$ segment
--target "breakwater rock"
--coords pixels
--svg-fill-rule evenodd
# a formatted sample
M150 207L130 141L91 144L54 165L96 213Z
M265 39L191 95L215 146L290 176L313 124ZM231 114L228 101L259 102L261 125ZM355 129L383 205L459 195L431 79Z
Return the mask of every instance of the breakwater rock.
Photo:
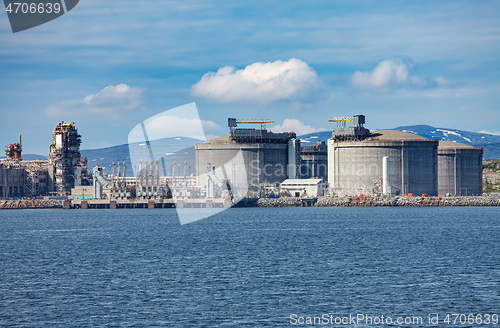
M257 201L256 206L261 207L308 207L312 206L319 207L373 207L386 206L417 207L440 206L500 206L500 197L496 196L487 196L468 196L446 197L408 197L404 196L398 197L322 197L309 199L294 197L272 198L262 198Z
M310 199L306 199L298 197L283 197L279 198L259 198L255 206L260 207L304 207L313 206L317 199L315 198Z
M408 197L404 196L392 197L328 197L308 198L292 197L270 198L254 198L244 199L235 205L235 207L399 207L418 207L441 206L500 206L500 196L487 194L483 196L432 197ZM47 200L0 200L0 209L64 209L75 208L72 204L71 200L62 200L51 199Z
M63 208L63 200L0 200L0 209L44 209L42 208L50 209Z
M480 196L437 197L409 197L404 196L400 197L341 197L337 198L323 197L319 198L315 205L318 207L366 207L389 206L414 207L441 206L500 206L500 197Z

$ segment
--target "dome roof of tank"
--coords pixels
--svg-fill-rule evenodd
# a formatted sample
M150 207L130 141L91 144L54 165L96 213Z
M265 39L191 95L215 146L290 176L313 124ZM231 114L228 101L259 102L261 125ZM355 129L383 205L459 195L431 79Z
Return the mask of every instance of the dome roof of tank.
M470 145L465 144L451 141L439 141L439 145L438 147L442 149L479 149Z
M206 141L205 143L227 143L231 142L229 133L228 135L220 136Z
M370 136L370 138L374 138L382 140L428 140L430 139L415 134L394 130L374 130L376 131L371 131Z

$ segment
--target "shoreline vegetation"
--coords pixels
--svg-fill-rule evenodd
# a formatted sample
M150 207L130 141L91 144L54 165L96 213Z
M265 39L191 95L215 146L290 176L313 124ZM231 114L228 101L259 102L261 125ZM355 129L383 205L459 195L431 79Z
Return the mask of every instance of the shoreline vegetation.
M247 199L235 205L235 207L420 207L473 206L500 206L500 196L486 194L482 196L464 196L442 197L409 197L405 196L387 197L329 197L307 198L293 197L271 198ZM0 209L70 209L74 208L69 200L0 200Z

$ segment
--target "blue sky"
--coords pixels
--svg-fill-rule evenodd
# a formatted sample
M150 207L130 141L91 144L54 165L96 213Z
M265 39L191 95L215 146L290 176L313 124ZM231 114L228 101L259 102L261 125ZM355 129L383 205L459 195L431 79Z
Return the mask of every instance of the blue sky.
M22 133L24 153L47 154L53 128L60 120L75 121L83 140L82 148L89 149L127 143L127 135L133 127L152 116L175 107L195 102L209 135L227 134L227 118L270 118L276 122L274 130L293 130L299 133L332 128L329 117L366 114L368 128L375 129L420 124L474 131L500 132L500 2L496 1L286 1L112 1L82 0L70 13L38 27L12 34L6 12L0 14L0 143L14 143Z

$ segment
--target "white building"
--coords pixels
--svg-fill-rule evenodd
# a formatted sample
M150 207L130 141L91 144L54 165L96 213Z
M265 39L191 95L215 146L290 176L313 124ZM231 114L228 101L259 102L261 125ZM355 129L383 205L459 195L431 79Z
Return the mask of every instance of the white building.
M288 179L282 182L280 186L282 190L286 190L290 192L291 196L298 197L304 196L311 197L324 196L329 183L322 179L316 178L312 178L310 179Z

